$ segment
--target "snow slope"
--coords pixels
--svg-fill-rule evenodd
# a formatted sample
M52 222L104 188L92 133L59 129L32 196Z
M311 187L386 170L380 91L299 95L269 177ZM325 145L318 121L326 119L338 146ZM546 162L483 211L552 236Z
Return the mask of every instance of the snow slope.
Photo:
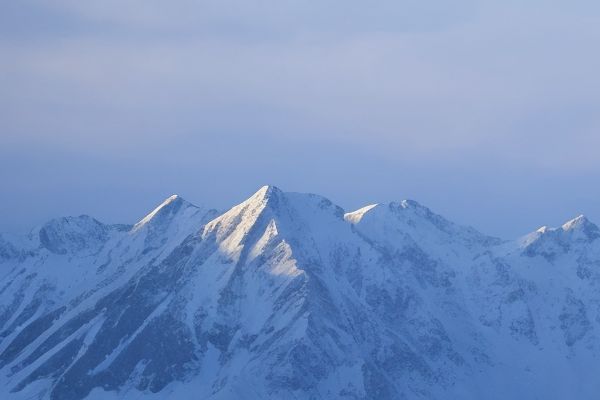
M193 205L173 195L135 225L106 225L87 216L55 219L22 238L0 236L0 397L10 399L252 399L417 399L596 398L600 385L594 375L600 364L597 333L600 320L600 229L581 216L555 229L545 227L514 241L499 240L449 221L412 200L373 205L348 213L321 196L285 192L266 185L245 201L223 213Z

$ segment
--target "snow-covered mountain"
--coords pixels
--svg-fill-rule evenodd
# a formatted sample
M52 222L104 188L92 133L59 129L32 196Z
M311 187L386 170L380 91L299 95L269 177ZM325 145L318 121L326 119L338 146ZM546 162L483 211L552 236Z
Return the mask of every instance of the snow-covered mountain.
M285 192L266 185L244 202L223 213L193 205L177 196L170 197L135 225L107 225L87 216L54 219L23 237L0 235L0 398L12 399L304 399L596 399L600 391L600 382L595 375L600 365L600 229L582 216L554 229L545 227L514 241L500 240L451 222L412 200L372 205L348 213L321 196Z

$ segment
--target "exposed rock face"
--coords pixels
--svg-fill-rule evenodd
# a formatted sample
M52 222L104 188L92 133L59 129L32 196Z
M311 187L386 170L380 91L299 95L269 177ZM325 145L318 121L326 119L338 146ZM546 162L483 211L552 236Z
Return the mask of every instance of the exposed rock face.
M9 399L158 398L247 399L367 399L594 398L600 389L594 374L600 364L597 333L600 321L600 230L581 216L556 229L541 229L517 241L502 241L450 222L414 201L367 206L350 214L317 195L285 193L274 187L263 187L246 201L221 214L191 204L173 195L134 226L103 224L87 216L56 219L15 242L0 235L0 396Z

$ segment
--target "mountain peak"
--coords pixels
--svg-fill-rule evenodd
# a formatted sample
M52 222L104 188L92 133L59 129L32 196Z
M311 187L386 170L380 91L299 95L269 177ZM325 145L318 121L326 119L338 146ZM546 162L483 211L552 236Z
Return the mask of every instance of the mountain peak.
M575 243L589 243L600 238L600 229L583 215L579 216L565 223L557 228L551 228L544 226L525 236L520 241L521 245L525 250L526 255L531 256L540 254L550 259L557 254L567 252Z
M561 226L562 231L566 233L571 234L574 238L579 239L583 239L588 241L592 241L600 237L600 229L593 223L583 215L579 215L579 216L567 222Z
M365 206L359 209L345 214L344 217L347 221L353 224L359 223L367 213L383 206L388 210L394 212L403 212L406 210L412 210L418 212L422 212L428 215L433 214L428 208L413 200L406 199L399 202L393 202L385 204L380 204L376 203Z
M329 200L319 195L304 193L285 192L274 186L268 185L262 187L246 200L230 209L218 217L207 223L202 234L204 238L213 237L219 244L222 251L233 259L239 259L244 253L260 242L264 245L263 239L268 241L276 237L299 243L307 242L315 243L311 237L329 234L328 229L335 225L345 232L350 232L348 225L343 221L343 210ZM315 251L313 246L309 251Z
M351 212L345 214L344 217L347 221L353 224L355 224L359 223L362 219L369 211L380 205L375 203L376 204L371 204L363 207L355 211Z
M41 246L54 253L61 254L65 254L69 252L82 250L91 246L93 247L102 243L108 238L107 233L108 227L95 219L87 215L81 215L77 217L64 217L51 220L42 226L37 233Z
M561 226L562 230L566 231L583 228L590 225L593 225L583 214L573 219L568 221Z
M189 208L199 208L188 202L178 195L174 194L166 199L152 211L133 226L132 230L133 232L137 231L152 221L161 220L177 213L181 210Z
M400 202L401 207L406 209L410 208L419 209L425 209L429 210L429 209L418 202L414 200L410 199L405 199Z
M281 196L283 194L282 190L277 187L273 185L265 185L260 188L255 194L251 196L249 200L269 201L270 199Z
M499 239L486 236L470 227L456 224L435 213L428 208L413 200L404 200L389 203L368 205L356 211L345 214L345 220L356 226L358 230L381 243L388 242L393 242L393 246L412 240L412 242L424 246L441 249L449 242L454 241L468 247L499 243Z
M285 195L283 191L277 187L272 185L263 186L251 196L243 202L238 205L233 207L231 211L245 209L253 210L257 213L266 208L272 209L276 209L281 202Z

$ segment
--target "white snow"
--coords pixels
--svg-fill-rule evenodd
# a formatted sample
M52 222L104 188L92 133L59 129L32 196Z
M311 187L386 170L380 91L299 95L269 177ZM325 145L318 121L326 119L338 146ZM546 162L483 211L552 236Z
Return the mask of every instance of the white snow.
M0 331L16 325L0 342L0 358L27 326L63 304L68 308L0 370L0 399L47 398L56 381L41 378L15 394L9 391L78 336L85 341L69 368L90 349L105 321L106 309L75 330L31 364L13 373L13 369L62 326L128 282L137 282L155 266L182 272L171 293L164 293L146 319L122 338L105 359L88 372L91 376L110 369L117 356L144 333L154 319L168 314L184 324L184 336L193 342L198 360L184 379L173 381L158 393L136 389L149 360L138 359L129 383L113 393L95 386L87 399L162 399L203 398L215 400L284 398L313 399L378 398L374 393L391 393L389 398L444 399L568 398L595 399L600 387L594 374L600 366L600 244L595 226L582 215L556 228L543 227L516 240L500 240L452 222L411 200L369 205L348 213L321 196L286 192L266 185L243 202L222 213L192 205L174 194L130 228L104 225L88 217L56 219L21 238L0 237L0 246L13 247L20 253L0 260L0 316ZM38 310L16 323L36 298L42 300Z

